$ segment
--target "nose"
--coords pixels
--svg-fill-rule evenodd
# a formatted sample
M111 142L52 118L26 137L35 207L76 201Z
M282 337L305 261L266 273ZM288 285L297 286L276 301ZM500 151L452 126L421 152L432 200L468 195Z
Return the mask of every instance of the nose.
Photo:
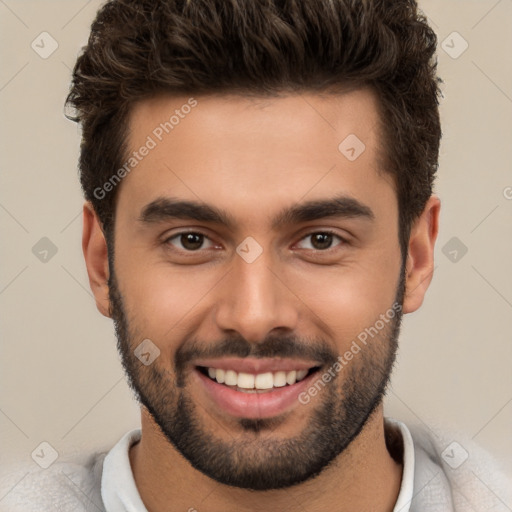
M215 318L218 328L225 331L235 331L248 341L256 343L263 341L273 330L295 331L299 317L298 306L300 301L289 288L287 284L279 274L279 270L272 263L269 252L265 251L254 261L249 264L237 255L233 262L233 266L223 282L221 292L218 296Z

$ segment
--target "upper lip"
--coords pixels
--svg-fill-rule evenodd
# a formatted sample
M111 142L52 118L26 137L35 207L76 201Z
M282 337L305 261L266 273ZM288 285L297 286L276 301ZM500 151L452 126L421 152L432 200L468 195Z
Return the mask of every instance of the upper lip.
M228 358L208 359L202 359L194 361L196 366L209 367L217 369L232 370L238 373L244 373L257 374L269 372L300 370L307 370L321 365L315 361L308 361L289 358L244 358L226 357Z

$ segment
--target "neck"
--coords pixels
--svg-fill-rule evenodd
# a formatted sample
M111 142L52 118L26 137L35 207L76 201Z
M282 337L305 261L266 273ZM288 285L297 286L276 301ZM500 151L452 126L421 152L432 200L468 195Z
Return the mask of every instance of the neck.
M142 438L130 451L131 466L139 493L149 512L195 510L213 512L256 512L268 510L288 510L294 502L310 512L334 510L332 504L336 503L335 511L371 510L377 512L391 512L398 497L402 474L402 465L395 462L386 447L382 404L369 419L356 439L321 474L309 481L284 489L265 491L246 490L221 484L211 479L191 466L163 435L145 408L142 409Z

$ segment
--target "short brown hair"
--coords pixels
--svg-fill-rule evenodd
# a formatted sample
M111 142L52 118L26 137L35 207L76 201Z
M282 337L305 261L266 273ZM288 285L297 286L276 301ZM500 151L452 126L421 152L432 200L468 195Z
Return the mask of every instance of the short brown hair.
M437 39L413 0L111 0L100 9L92 25L90 37L75 65L67 103L75 112L70 118L82 124L82 141L79 165L81 183L86 199L92 202L107 235L113 229L116 190L99 200L93 191L103 185L123 163L126 152L127 119L134 102L163 92L171 94L237 94L276 96L283 93L324 92L369 86L376 95L380 108L384 154L384 170L393 176L397 190L402 256L406 256L411 224L421 213L430 195L437 167L441 133L438 109L439 85L434 56Z

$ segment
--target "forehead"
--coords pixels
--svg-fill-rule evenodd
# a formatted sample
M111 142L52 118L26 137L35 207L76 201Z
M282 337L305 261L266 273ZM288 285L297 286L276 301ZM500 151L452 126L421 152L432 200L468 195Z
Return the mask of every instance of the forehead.
M161 96L145 100L135 105L129 118L128 157L145 147L150 147L122 181L118 205L140 213L142 208L159 197L181 197L236 210L241 215L254 219L255 213L264 209L342 194L349 195L367 203L370 197L392 198L394 189L391 178L379 171L380 137L379 117L376 99L369 90L358 90L337 95L300 94L268 98L251 98L240 96Z
M238 95L191 96L177 96L161 95L136 103L133 107L129 118L130 134L128 142L134 150L146 135L151 135L158 143L171 144L173 140L179 142L186 139L189 147L193 141L189 137L192 128L196 144L205 152L214 148L217 153L237 139L247 144L252 140L255 146L264 140L273 144L267 148L269 152L277 144L284 145L284 149L303 148L304 138L310 139L306 150L324 138L326 143L333 142L336 156L338 148L336 143L349 134L359 135L367 145L372 146L377 142L379 117L377 99L369 89L361 89L339 94L316 94L312 93L292 94L274 97L250 97ZM237 152L237 147L230 147L231 153ZM256 155L246 155L252 158Z

